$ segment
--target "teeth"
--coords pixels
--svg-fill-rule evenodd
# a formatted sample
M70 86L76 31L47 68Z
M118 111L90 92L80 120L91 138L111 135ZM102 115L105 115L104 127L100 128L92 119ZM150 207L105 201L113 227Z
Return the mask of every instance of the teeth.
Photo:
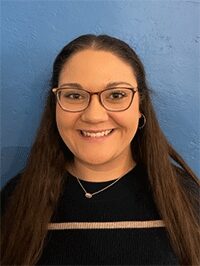
M105 136L109 134L112 130L111 128L111 130L107 130L100 132L98 132L94 133L93 131L93 133L85 131L81 131L84 136L91 137L95 137L96 138Z

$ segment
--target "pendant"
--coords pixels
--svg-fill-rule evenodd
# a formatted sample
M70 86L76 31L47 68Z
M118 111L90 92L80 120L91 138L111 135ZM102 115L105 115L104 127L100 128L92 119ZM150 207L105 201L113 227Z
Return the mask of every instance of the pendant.
M92 198L92 194L88 193L85 193L85 197L88 198Z

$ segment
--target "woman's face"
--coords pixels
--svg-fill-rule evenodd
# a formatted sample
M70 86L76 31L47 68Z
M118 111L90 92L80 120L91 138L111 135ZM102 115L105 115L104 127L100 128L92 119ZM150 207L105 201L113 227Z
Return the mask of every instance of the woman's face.
M87 165L104 165L115 162L118 163L123 162L125 158L130 160L132 158L130 144L137 130L139 118L141 115L139 111L139 95L136 91L131 105L127 110L120 112L114 112L108 111L99 103L98 95L93 95L90 104L86 110L76 113L65 111L57 104L56 109L56 118L58 130L62 139L74 155L75 160ZM132 68L118 57L110 52L88 49L77 53L70 58L65 64L59 76L59 87L69 83L78 83L84 89L90 92L96 92L104 90L109 83L120 83L115 87L132 87L137 88L137 83ZM111 133L102 137L100 133L104 132L111 129ZM84 131L87 136L83 136ZM128 86L122 83L128 83Z

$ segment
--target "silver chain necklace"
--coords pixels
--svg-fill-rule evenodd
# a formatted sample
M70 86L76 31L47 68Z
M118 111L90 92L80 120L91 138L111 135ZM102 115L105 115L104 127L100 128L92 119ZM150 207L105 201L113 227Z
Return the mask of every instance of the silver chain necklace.
M92 196L97 194L105 190L113 185L124 176L120 176L119 178L115 180L115 181L104 188L96 192L92 193L87 192L86 190L81 183L79 179L79 178L76 177L78 182L85 193L85 197L88 198L92 198Z

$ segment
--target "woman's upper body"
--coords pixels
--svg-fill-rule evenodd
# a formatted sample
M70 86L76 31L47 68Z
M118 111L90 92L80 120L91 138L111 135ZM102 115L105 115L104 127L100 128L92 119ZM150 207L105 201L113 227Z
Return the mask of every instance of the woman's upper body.
M76 39L64 47L55 60L53 68L51 87L39 130L31 151L29 159L16 187L9 199L3 221L3 264L23 265L45 264L133 264L169 264L194 265L199 263L199 221L197 216L198 196L185 185L184 179L198 187L198 179L177 152L171 147L160 128L151 102L143 65L134 51L123 41L107 36L84 35ZM71 222L78 223L89 228L69 228ZM131 222L131 228L115 228L122 221L121 227L126 226ZM93 194L94 187L103 191ZM51 227L51 222L59 223L55 226ZM99 228L108 226L112 223L112 228ZM81 188L85 195L79 195ZM97 222L97 228L91 228ZM70 174L65 178L66 171ZM62 222L66 223L62 228Z
M48 226L48 233L45 241L44 248L36 265L171 265L179 265L178 260L171 246L169 236L166 230L164 222L161 218L156 207L151 190L147 175L140 165L136 165L133 169L129 171L114 184L105 190L93 195L92 198L87 198L76 177L66 173L64 177L65 180L63 193L59 200L53 216ZM95 182L79 180L88 193L97 192L113 183L113 181ZM14 188L19 181L20 177L19 175L9 182L2 192L3 205L3 212L6 208L6 203Z

